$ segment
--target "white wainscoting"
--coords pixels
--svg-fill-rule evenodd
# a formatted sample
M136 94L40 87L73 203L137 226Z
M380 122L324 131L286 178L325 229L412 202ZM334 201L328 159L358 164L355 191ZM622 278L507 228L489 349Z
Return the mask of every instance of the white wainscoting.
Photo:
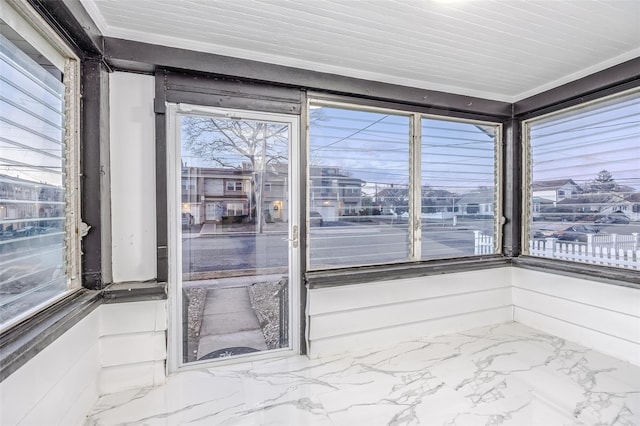
M101 322L100 355L101 368L99 386L100 394L105 394L127 389L132 389L164 383L166 377L165 364L167 353L167 301L142 301L127 303L107 304L101 306Z
M145 301L102 305L80 321L10 376L0 383L0 425L80 425L84 423L87 412L103 394L158 384L165 382L166 336L167 322L166 301Z
M99 385L98 380L100 367L99 356L100 309L99 307L61 336L3 381L0 385L1 410L0 425L76 425L83 424L87 412L95 403L99 396Z
M593 281L518 268L512 268L514 320L526 325L583 345L632 363L640 366L640 290L626 287L611 285Z
M310 290L308 294L307 312L308 320L307 338L310 358L346 352L354 349L371 348L428 336L439 335L512 320L511 283L510 267L390 281L383 281L349 286Z
M640 290L514 267L493 269L313 290L309 290L307 307L309 354L313 357L347 352L356 348L373 348L391 343L450 333L513 320L628 361L640 366ZM82 424L86 413L101 394L159 384L165 381L167 301L144 301L102 305L69 330L0 384L1 413L0 425Z

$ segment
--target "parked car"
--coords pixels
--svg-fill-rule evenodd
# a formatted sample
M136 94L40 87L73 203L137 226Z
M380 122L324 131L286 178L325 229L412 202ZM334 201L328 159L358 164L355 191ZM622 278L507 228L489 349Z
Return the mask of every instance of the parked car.
M533 238L545 238L552 237L556 233L561 231L567 228L567 225L561 224L551 223L553 224L547 224L544 226L537 229L532 229Z
M587 242L588 238L587 234L595 234L599 232L599 229L592 226L582 225L572 225L574 226L567 227L552 234L551 236L560 240L564 241Z
M595 220L595 223L610 224L629 224L630 220L627 216L622 213L614 213L609 215L600 217Z
M309 220L310 226L323 226L323 219L320 213L316 211L310 211L309 216Z

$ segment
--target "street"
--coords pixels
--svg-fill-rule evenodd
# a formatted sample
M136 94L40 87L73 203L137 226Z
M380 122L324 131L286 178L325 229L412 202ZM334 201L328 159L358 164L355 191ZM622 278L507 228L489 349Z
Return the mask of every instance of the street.
M351 224L347 226L334 226L312 227L310 234L310 266L314 268L369 264L402 261L409 259L408 228L406 222L393 224ZM198 272L287 267L288 243L285 231L259 234L241 233L232 234L200 235L192 233L183 235L183 272ZM479 221L454 227L450 224L432 223L426 225L422 233L422 259L474 255L474 229L482 230L486 233L491 233L491 220Z
M409 258L408 227L406 223L351 223L347 224L335 222L321 227L311 227L309 242L310 268L351 266L404 261ZM201 235L196 231L183 234L183 273L204 273L211 272L213 276L222 271L234 271L252 269L286 268L288 256L286 225L275 232L256 233L221 233L214 235ZM426 223L422 232L422 259L433 259L474 255L474 230L480 230L486 235L492 234L492 220L476 220L459 223L455 227L450 223ZM633 223L628 225L612 224L599 224L595 227L602 233L629 234L640 231L640 224ZM552 225L556 227L571 226L571 222L533 222L532 231Z

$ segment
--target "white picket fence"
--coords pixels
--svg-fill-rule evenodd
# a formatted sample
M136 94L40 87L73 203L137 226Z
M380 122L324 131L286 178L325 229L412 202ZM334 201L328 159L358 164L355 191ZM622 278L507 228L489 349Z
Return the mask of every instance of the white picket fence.
M640 269L640 241L638 232L629 235L611 234L589 234L587 243L583 243L560 241L555 238L538 239L529 241L529 254L535 256L546 257L600 265L611 266L633 269ZM483 234L479 231L474 231L475 239L475 255L493 253L493 236Z
M631 234L587 234L588 239L587 242L588 252L592 248L598 248L596 247L618 250L622 249L626 251L627 250L637 251L640 247L639 246L640 241L638 233L633 233Z
M476 255L485 254L491 254L495 253L494 244L494 239L492 235L486 235L482 234L482 231L476 230L474 232L475 240L474 251Z

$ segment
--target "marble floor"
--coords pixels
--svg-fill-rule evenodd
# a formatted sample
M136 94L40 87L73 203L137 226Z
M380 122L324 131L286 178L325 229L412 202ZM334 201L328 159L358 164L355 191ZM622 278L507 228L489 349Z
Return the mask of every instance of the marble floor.
M100 399L88 416L87 425L384 425L640 425L640 368L581 346L516 323L506 323L454 334L403 343L378 350L313 360L297 357L185 372L171 376L163 386L107 395Z

